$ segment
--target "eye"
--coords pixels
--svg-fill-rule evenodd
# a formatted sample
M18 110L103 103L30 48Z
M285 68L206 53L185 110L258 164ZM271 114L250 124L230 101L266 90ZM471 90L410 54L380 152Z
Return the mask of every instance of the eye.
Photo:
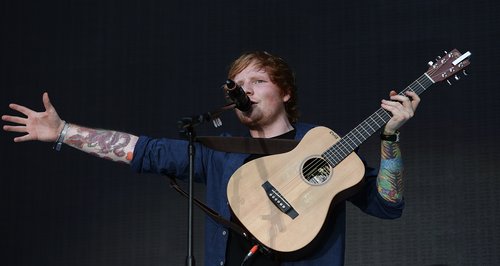
M252 82L255 84L265 83L267 81L263 80L256 80Z

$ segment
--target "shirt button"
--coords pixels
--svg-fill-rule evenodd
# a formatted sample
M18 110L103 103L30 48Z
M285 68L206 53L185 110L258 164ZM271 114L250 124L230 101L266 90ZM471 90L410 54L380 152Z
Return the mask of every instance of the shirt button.
M226 231L223 231L222 234L223 235L225 236L227 233ZM222 265L222 264L221 263L221 265Z
M224 263L223 261L220 261L220 264L221 266L225 264Z

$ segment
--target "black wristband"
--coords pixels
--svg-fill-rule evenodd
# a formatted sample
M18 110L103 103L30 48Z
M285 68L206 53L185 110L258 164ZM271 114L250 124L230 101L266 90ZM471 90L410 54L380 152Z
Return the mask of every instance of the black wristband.
M381 138L381 140L395 142L399 142L400 138L399 137L400 133L397 129L395 133L396 134L388 135L384 134L382 130L382 132L380 136Z
M65 137L69 127L69 123L63 120L64 124L63 128L59 134L57 139L55 143L54 144L53 149L57 151L60 151Z

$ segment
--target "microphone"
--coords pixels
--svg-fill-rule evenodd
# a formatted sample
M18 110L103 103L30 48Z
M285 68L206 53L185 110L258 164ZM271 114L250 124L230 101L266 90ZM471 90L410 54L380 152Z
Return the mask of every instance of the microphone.
M236 108L244 112L246 112L250 110L252 103L250 100L248 96L241 86L237 85L233 80L229 79L228 79L225 84L226 90L228 96L235 104L235 108Z

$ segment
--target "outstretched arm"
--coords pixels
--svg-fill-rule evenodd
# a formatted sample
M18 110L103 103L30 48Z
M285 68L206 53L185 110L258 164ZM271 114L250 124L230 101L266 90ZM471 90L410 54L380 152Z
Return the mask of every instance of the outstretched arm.
M134 148L137 141L138 137L130 134L109 130L93 129L67 123L60 118L50 101L48 94L44 92L43 96L44 112L36 112L24 106L16 104L9 104L10 108L23 114L24 117L19 116L3 115L2 120L17 124L15 125L3 125L4 131L18 132L27 134L13 138L15 142L21 142L35 140L50 142L56 142L58 139L68 145L99 157L121 162L129 163L132 158ZM61 133L66 125L66 130L65 135Z
M66 135L64 138L63 143L98 157L108 159L113 161L129 163L132 161L134 148L137 141L138 137L130 134L117 131L87 128L69 123Z
M404 170L399 141L394 141L382 140L381 145L381 159L379 171L377 179L377 188L380 195L386 200L392 202L398 202L402 200L404 190L403 179L403 170ZM406 96L399 95L394 91L390 91L390 100L382 100L381 107L392 113L392 117L386 125L382 134L385 135L391 135L398 134L397 130L412 117L420 101L419 95L411 91L406 92Z

